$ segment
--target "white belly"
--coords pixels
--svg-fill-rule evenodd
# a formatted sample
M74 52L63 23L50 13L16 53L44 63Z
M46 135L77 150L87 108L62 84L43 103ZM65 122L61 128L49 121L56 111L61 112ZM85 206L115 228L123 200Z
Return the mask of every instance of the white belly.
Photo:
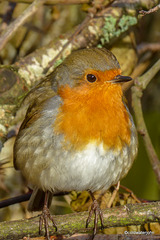
M102 151L102 145L97 147L93 144L89 144L84 151L80 153L76 153L73 157L67 156L64 158L59 159L57 164L51 164L51 166L43 171L40 178L40 182L42 183L42 187L45 191L47 189L54 192L57 191L70 191L72 190L81 191L90 189L93 192L100 189L108 189L112 185L118 182L122 177L126 175L130 168L134 159L130 152L129 148L125 147L122 155L120 151L113 152L111 149L106 152Z

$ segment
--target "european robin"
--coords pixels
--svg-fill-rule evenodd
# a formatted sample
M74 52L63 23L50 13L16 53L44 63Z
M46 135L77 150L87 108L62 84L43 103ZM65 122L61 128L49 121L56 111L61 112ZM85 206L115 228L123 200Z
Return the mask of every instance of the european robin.
M28 94L27 98L30 104L24 120L20 128L14 147L14 165L16 169L20 169L23 175L34 187L32 195L28 206L28 210L33 211L42 210L42 214L40 220L40 230L44 221L46 236L49 240L49 233L47 225L47 217L51 219L56 228L54 221L49 213L49 208L53 194L58 192L79 191L88 190L92 196L93 202L91 212L87 221L87 226L92 212L95 212L96 223L98 214L99 215L103 226L103 221L101 212L97 202L94 198L93 192L99 190L106 190L126 175L131 167L137 152L137 136L135 126L131 115L124 101L122 89L122 83L132 80L126 76L122 76L119 64L115 56L108 50L101 48L92 48L90 49L83 49L75 51L69 56L47 77L42 81ZM95 223L93 236L95 235L97 227Z

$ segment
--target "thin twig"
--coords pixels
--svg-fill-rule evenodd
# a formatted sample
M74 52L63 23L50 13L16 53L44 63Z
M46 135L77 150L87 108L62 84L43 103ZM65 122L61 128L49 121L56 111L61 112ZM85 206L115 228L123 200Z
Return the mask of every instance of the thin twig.
M131 197L138 203L142 203L141 202L136 196L133 192L133 191L126 187L122 185L119 186L121 187L118 187L124 190L129 193L130 193Z
M0 50L2 50L5 46L7 42L8 42L18 29L21 26L27 21L29 17L36 13L36 12L39 8L45 1L46 0L35 0L18 18L7 27L5 32L0 38Z
M73 41L75 36L81 31L90 20L91 19L91 15L89 13L88 15L84 20L77 28L73 34L69 37L68 41L64 44L62 48L59 52L54 58L54 59L49 62L47 68L46 67L45 71L49 69L50 67L54 65L55 61L60 57L66 47Z
M160 69L160 60L158 60L150 70L142 76L135 79L135 85L136 86L132 87L132 103L135 114L137 124L137 128L139 132L142 136L145 144L146 150L148 154L150 161L151 164L157 179L157 181L160 185L160 160L159 160L157 155L150 138L144 119L143 114L141 102L141 98L143 94L142 91L146 88L148 84Z
M107 207L110 208L113 203L113 201L114 201L120 186L120 181L117 182L119 183L117 183L115 188L109 201L107 204Z
M32 190L30 190L30 191L24 194L21 194L21 195L6 199L2 200L0 200L0 208L2 208L13 205L19 203L27 201L30 199L32 192ZM63 196L69 194L69 192L61 192L57 193L54 193L53 196Z
M64 4L68 5L71 4L79 4L88 3L91 1L89 0L48 0L44 3L47 5L59 5ZM34 1L32 0L10 0L10 2L23 3L30 4ZM5 0L0 0L0 2L2 2Z
M28 192L28 193L20 195L20 196L13 197L8 199L2 200L0 202L0 208L3 208L14 204L24 202L29 200L31 195L31 192Z
M160 69L160 58L154 65L154 67L153 65L151 69L150 69L144 74L140 77L139 77L135 80L137 85L142 88L142 90L146 89L146 88L149 83L158 72Z
M151 10L146 11L142 10L138 12L143 15L143 16L148 14L153 13L159 10L160 8L160 4L159 4L153 8L149 9Z
M160 51L160 43L142 43L138 45L137 50L137 51L139 55L142 54L147 51L152 51L153 52Z
M151 61L150 60L149 58L147 61L141 62L137 65L133 72L132 71L131 77L134 79L141 75L147 70L149 66ZM133 82L134 84L134 81Z

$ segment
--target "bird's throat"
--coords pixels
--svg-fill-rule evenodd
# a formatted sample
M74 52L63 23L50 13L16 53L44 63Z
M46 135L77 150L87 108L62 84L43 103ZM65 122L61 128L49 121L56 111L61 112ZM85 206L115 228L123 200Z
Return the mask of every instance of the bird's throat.
M64 144L72 146L75 150L80 150L84 149L87 144L93 142L97 144L103 144L104 148L111 148L120 149L126 144L130 144L131 136L131 123L129 117L128 111L125 106L122 100L122 94L121 86L116 84L111 85L105 84L103 86L99 86L91 87L85 84L84 85L72 88L71 89L68 85L60 88L59 93L63 101L63 103L59 109L59 112L55 121L54 128L55 134L64 134Z

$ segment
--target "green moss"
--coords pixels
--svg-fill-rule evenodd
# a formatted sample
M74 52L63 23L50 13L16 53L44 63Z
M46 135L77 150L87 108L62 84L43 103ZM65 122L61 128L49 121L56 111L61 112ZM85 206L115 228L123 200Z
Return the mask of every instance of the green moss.
M102 45L105 45L103 44L108 43L113 36L116 31L116 25L117 19L111 16L109 16L105 18L105 22L104 26L102 30L103 34L103 38L102 36L101 41Z
M126 29L127 31L129 27L133 25L137 24L137 21L136 17L131 16L123 15L118 24L119 27L122 32L126 31Z
M120 19L119 22L116 17L110 16L109 16L105 18L105 22L104 26L102 30L102 35L104 36L100 39L103 46L105 43L109 43L112 38L115 38L120 36L120 34L128 30L130 26L137 24L137 20L136 17L131 16L127 15L123 15Z

